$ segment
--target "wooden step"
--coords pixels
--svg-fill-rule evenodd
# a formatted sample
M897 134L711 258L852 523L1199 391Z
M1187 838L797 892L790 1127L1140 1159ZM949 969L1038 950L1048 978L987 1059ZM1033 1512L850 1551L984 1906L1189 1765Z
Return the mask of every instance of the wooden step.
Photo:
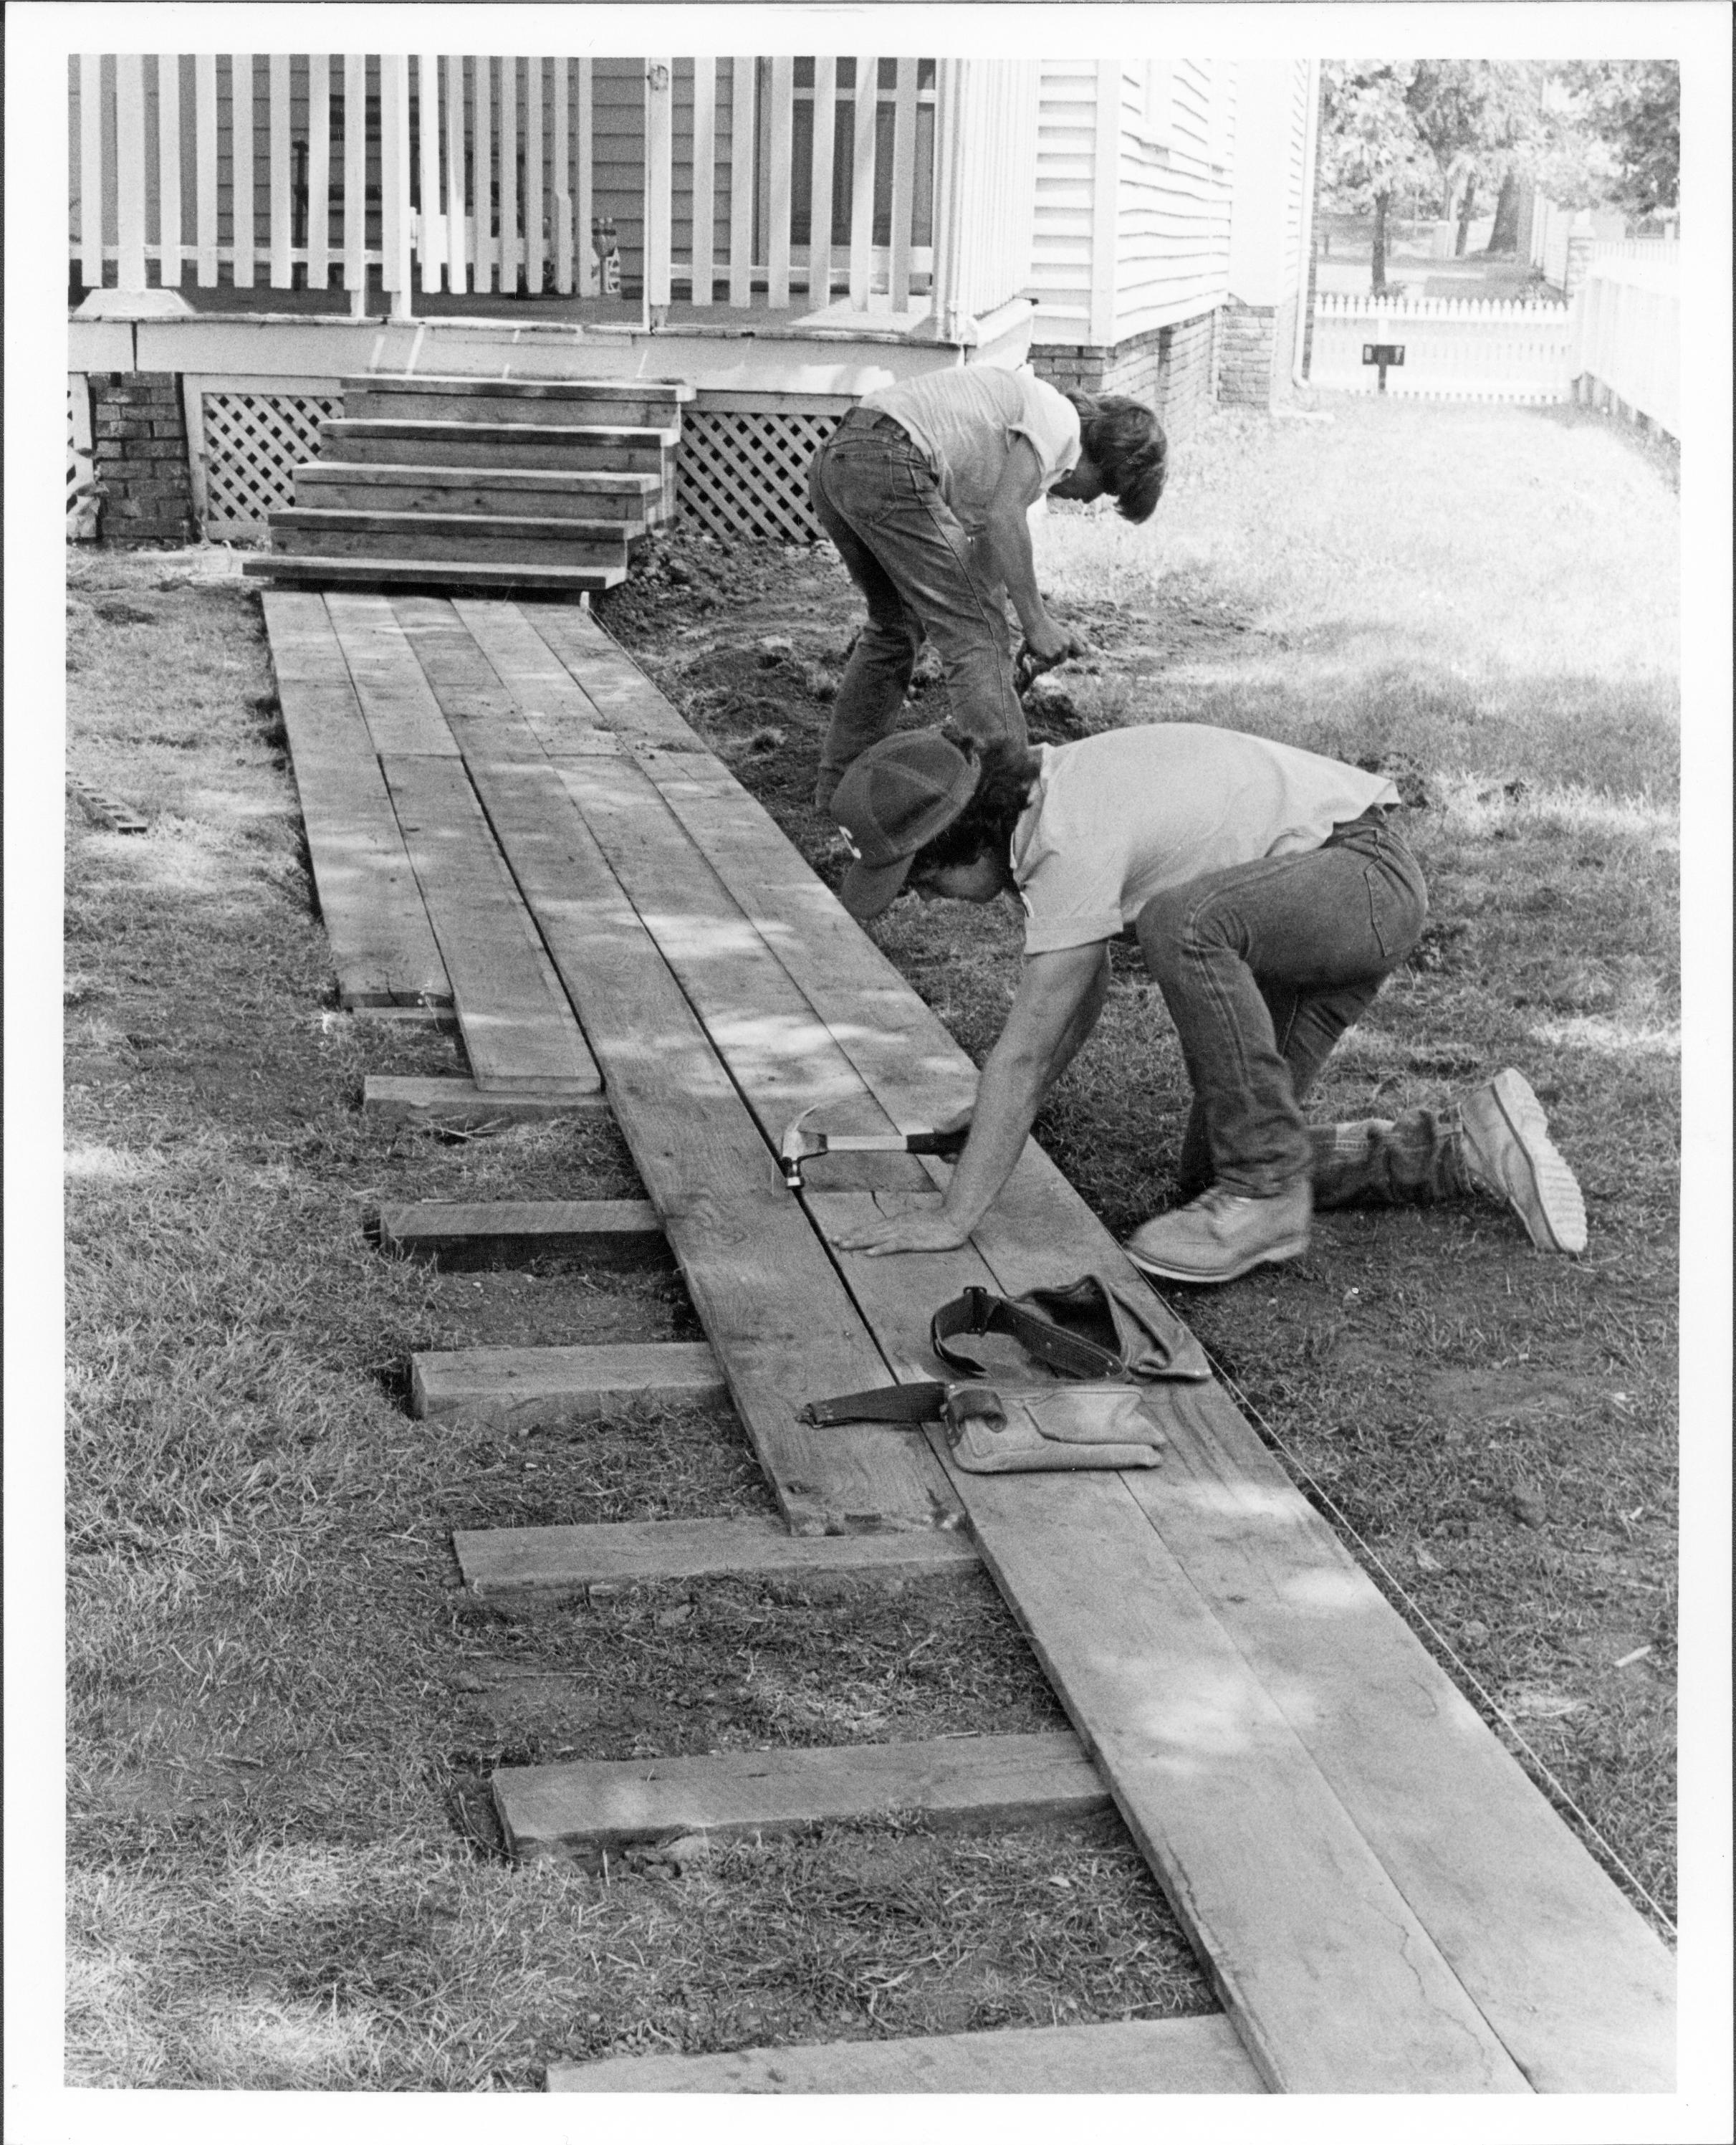
M690 2055L667 2053L549 2065L545 2082L550 2093L753 2094L820 2094L1218 2095L1262 2093L1266 2089L1228 2018L1216 2014L1200 2018L1099 2023L1060 2028L1026 2028L893 2040L852 2040Z
M664 1248L662 1224L651 1202L641 1200L570 1202L420 1202L383 1207L379 1216L381 1248L405 1256L440 1259L448 1264L465 1256L495 1258L545 1252L607 1260Z
M704 1755L500 1768L491 1777L495 1804L511 1853L520 1859L558 1854L589 1861L625 1847L697 1833L720 1839L783 1833L897 1811L921 1811L936 1827L958 1830L1077 1819L1110 1808L1110 1797L1085 1750L1071 1731L948 1737L924 1742L724 1752Z
M500 380L456 376L368 375L343 381L344 415L359 418L420 416L458 422L547 424L551 421L636 426L679 426L682 403L692 399L693 391L677 383L635 381Z
M255 555L243 560L243 575L321 587L335 586L462 589L497 593L522 588L576 594L597 592L619 585L626 579L626 566L579 566L478 560L319 555L272 552Z
M365 1121L378 1129L414 1125L477 1132L519 1122L605 1113L609 1107L602 1093L485 1092L471 1079L458 1076L365 1075L362 1110Z
M273 510L269 518L274 550L295 555L355 556L502 561L506 563L625 568L628 536L621 522L518 515L405 512L296 506Z
M381 464L463 466L497 470L523 467L547 470L624 471L660 475L679 439L675 428L468 423L420 419L345 419L324 420L320 427L321 456Z
M649 515L654 515L662 483L658 475L599 470L399 467L382 463L323 461L299 465L294 473L296 506L371 511L470 515L500 514L621 523L631 535L642 531Z
M725 1386L712 1350L703 1341L515 1348L495 1347L415 1353L411 1357L411 1413L419 1417L480 1424L506 1424L530 1415L545 1421L593 1420L626 1401L644 1398L669 1403L708 1403L725 1398Z
M455 1530L452 1540L465 1581L479 1595L611 1588L638 1583L714 1577L828 1578L842 1575L906 1579L970 1572L982 1568L973 1545L960 1530L938 1530L878 1535L797 1536L774 1519L675 1520Z

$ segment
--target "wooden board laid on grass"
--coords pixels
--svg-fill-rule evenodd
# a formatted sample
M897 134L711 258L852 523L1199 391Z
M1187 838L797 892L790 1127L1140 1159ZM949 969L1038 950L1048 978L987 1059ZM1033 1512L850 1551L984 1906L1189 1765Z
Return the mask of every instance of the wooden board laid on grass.
M774 1519L666 1520L455 1531L454 1547L466 1584L480 1594L616 1587L631 1584L714 1577L825 1578L845 1575L908 1578L972 1571L980 1568L976 1551L965 1534L948 1530L815 1536L796 1536Z
M381 595L333 590L323 600L358 696L376 751L381 754L410 754L457 757L458 747L425 677L386 599Z
M695 733L588 611L572 606L525 601L515 606L596 707L604 725L640 744L659 744L678 751L704 749Z
M545 2089L551 2093L741 2093L1119 2095L1259 2093L1265 2089L1229 2020L1220 2015L1152 2021L1115 2021L1059 2028L1019 2028L901 2039L843 2041L694 2055L666 2053L549 2065Z
M1077 1739L1065 1730L1001 1736L967 1735L921 1742L723 1752L701 1755L498 1768L491 1778L494 1799L510 1850L520 1859L556 1854L589 1859L630 1846L692 1833L726 1839L783 1833L895 1812L920 1811L936 1829L977 1829L1078 1819L1109 1808L1109 1796Z
M461 764L430 757L389 757L381 762L392 801L451 983L470 1072L484 1092L530 1089L540 1092L596 1092L601 1078L529 915L503 863Z
M798 1411L818 1392L883 1383L886 1370L824 1251L784 1186L774 1158L698 1020L551 764L476 760L470 769L497 836L569 990L585 1008L589 1036L607 1082L611 1106L729 1384L730 1396L793 1531L818 1533L957 1524L958 1502L920 1440L873 1426L845 1438L802 1425Z
M415 1352L411 1357L411 1411L415 1416L471 1423L505 1424L531 1416L544 1421L590 1420L634 1399L700 1403L723 1400L726 1391L715 1357L705 1343L664 1342L522 1347L481 1347L455 1351Z
M374 1127L423 1127L477 1133L518 1123L606 1113L609 1105L600 1091L482 1091L473 1080L460 1076L382 1075L365 1075L362 1109L363 1118Z
M545 751L553 755L563 752L594 750L598 733L619 748L614 732L604 723L597 706L515 604L508 601L466 599L454 603L454 615L480 649Z
M380 1211L380 1240L383 1249L410 1256L453 1261L465 1257L500 1259L547 1252L604 1262L663 1248L663 1228L654 1206L644 1200L431 1202L387 1205Z
M263 598L264 611L321 914L337 973L341 999L346 1005L450 1003L452 991L350 674L322 599L315 594L269 592Z

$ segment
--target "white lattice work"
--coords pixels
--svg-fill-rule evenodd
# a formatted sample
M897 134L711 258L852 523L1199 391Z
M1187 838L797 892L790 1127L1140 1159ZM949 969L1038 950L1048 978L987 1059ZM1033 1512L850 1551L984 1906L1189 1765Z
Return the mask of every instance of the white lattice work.
M320 422L341 412L341 398L206 390L201 396L206 490L205 526L208 532L263 530L271 510L292 505L292 473L296 465L318 459Z
M689 411L684 417L678 466L677 504L680 515L718 534L768 536L788 542L811 542L823 535L808 501L807 473L813 454L836 428L837 417L793 412Z

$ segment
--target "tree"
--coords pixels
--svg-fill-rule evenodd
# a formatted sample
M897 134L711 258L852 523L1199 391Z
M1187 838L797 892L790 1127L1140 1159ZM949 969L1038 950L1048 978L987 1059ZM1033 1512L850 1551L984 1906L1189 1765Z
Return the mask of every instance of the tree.
M1545 136L1542 70L1525 63L1455 60L1418 62L1406 97L1418 133L1427 144L1441 176L1443 216L1459 210L1456 253L1464 254L1480 189L1500 194L1506 201L1512 233L1505 241L1510 249L1516 241L1517 177L1540 152ZM1490 251L1498 250L1492 235Z
M1677 202L1679 181L1679 67L1674 61L1569 62L1554 71L1578 126L1594 138L1606 153L1602 197L1639 218Z
M1433 182L1433 162L1406 99L1417 67L1410 62L1329 61L1322 67L1322 123L1319 146L1322 192L1336 207L1374 210L1372 282L1376 292L1385 291L1388 213L1395 189Z

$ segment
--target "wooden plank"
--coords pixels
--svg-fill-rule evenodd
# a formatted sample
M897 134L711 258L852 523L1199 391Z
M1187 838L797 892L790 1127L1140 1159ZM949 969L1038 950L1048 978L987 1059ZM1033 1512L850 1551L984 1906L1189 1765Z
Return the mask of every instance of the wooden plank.
M1264 2088L1227 2018L1212 2016L1153 2021L1117 2021L1063 2028L1019 2028L903 2039L845 2041L697 2055L667 2053L550 2064L545 2077L550 2093L754 2094L1224 2094L1261 2093Z
M773 310L787 309L790 301L791 221L793 154L793 57L781 55L771 60L769 182L767 236L769 272L767 305Z
M519 1347L484 1347L449 1351L419 1351L411 1355L411 1412L418 1417L479 1424L507 1424L529 1417L546 1421L592 1420L606 1415L625 1401L644 1398L667 1403L719 1401L727 1395L715 1356L704 1342Z
M382 1207L379 1217L381 1248L407 1256L436 1257L466 1253L495 1256L553 1252L605 1260L664 1247L662 1224L651 1202L642 1200L555 1201L438 1202L391 1204Z
M328 289L330 265L331 113L330 54L320 52L309 56L308 117L307 287L321 292Z
M458 756L458 747L425 675L386 598L335 590L323 600L376 752L381 754Z
M290 55L275 52L268 56L269 253L271 284L275 287L291 288L292 201L290 128Z
M949 1737L926 1742L721 1752L706 1755L502 1767L491 1776L494 1799L510 1852L520 1859L560 1855L593 1860L629 1846L694 1833L720 1839L775 1834L898 1811L920 1810L937 1829L983 1829L1082 1819L1109 1807L1109 1796L1077 1739L1064 1730L1032 1734Z
M631 540L644 530L648 500L654 505L659 485L655 476L613 475L605 472L516 470L494 472L477 469L396 468L383 464L324 462L302 465L294 473L298 504L374 505L394 511L468 512L533 512L538 515L614 520L624 525Z
M605 725L639 744L660 743L679 749L700 746L697 736L628 656L589 613L566 607L525 603L518 605L520 614L577 682Z
M541 742L514 694L448 600L421 595L395 599L394 612L441 709L448 729L464 751L474 756L541 760L545 756Z
M453 1544L466 1584L480 1595L530 1590L611 1589L637 1583L717 1577L825 1578L840 1575L903 1578L966 1573L981 1569L977 1552L964 1533L948 1530L812 1536L792 1535L778 1520L674 1520L454 1531Z
M585 1007L588 1033L640 1179L659 1212L691 1296L729 1381L731 1396L793 1530L818 1533L952 1524L958 1507L929 1456L906 1433L869 1426L844 1439L799 1424L797 1412L813 1395L816 1364L843 1391L884 1381L885 1371L824 1253L783 1183L773 1156L550 764L475 761L470 770L497 835L567 987Z
M489 564L531 570L566 567L625 575L628 541L620 524L593 525L573 520L390 514L373 508L274 508L271 521L274 549L286 556L317 555L330 558L389 558L401 566L413 560L430 562L424 575L438 584L444 565Z
M749 56L732 57L730 238L729 302L732 307L749 308L752 300L754 201L755 163L754 121L756 60Z
M1274 1694L1317 1764L1467 1987L1539 2089L1616 2090L1622 2078L1664 2091L1673 2056L1669 1958L1354 1563L1220 1390L1172 1394L1171 1455L1162 1469L1127 1478L1130 1491ZM695 756L654 755L642 764L839 1038L840 1046L888 1112L908 1113L928 1094L947 1109L967 1099L974 1079L968 1061L732 778ZM1034 1143L974 1239L999 1288L1010 1293L1092 1267L1139 1286L1118 1249Z
M146 289L146 117L143 56L123 52L115 57L118 288L130 292Z
M454 603L455 614L483 654L543 749L552 756L595 749L603 719L597 706L514 603L464 598ZM613 742L614 734L604 728L604 735Z
M372 1127L416 1127L461 1128L474 1133L520 1122L607 1113L609 1105L601 1093L483 1091L470 1078L450 1076L405 1076L368 1074L364 1080L363 1117Z
M344 659L322 601L311 594L269 593L263 600L280 699L324 922L344 1003L450 1002L451 990Z
M388 789L450 982L472 1077L485 1094L529 1088L543 1094L595 1092L601 1082L572 1012L550 971L535 931L501 860L462 766L445 758L391 754L381 759Z
M254 72L251 54L231 54L231 204L233 240L232 282L236 288L251 288L255 281Z
M487 594L525 589L589 593L617 586L625 577L625 568L460 560L430 560L273 552L244 560L242 577L300 582L313 589L336 587L438 589L471 588Z

